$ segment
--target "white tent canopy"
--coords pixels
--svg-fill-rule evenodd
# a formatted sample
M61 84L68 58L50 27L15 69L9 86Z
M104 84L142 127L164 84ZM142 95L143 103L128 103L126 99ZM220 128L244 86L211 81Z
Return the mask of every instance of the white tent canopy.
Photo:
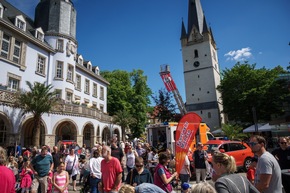
M223 134L222 129L218 129L211 132L213 134L222 134L222 132Z
M257 123L258 128L258 132L271 131L273 129L272 126L269 125L269 123L265 124L263 124L259 123L258 125ZM255 124L243 130L243 133L254 132L255 132Z

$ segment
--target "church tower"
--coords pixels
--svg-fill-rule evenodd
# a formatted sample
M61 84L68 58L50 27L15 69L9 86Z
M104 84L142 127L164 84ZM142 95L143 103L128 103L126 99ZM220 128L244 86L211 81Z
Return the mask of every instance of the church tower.
M183 65L185 83L186 101L186 108L188 112L194 112L201 116L203 121L213 130L216 128L220 128L222 123L224 122L224 115L221 113L223 109L221 98L221 94L216 89L220 82L220 74L218 61L216 44L212 32L211 28L208 27L206 21L201 5L200 0L189 0L188 15L188 19L187 32L183 21L182 20L181 33L181 38Z

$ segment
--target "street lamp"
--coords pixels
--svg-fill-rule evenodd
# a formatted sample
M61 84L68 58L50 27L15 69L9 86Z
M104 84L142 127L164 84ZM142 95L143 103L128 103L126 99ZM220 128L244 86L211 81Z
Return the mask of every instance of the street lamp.
M252 107L253 118L255 126L255 132L258 133L258 129L257 120L256 111L255 107Z

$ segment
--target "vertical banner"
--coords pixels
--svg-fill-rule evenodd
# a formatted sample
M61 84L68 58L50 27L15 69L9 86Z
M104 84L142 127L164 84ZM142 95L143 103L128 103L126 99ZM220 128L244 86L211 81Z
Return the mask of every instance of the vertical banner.
M171 73L163 73L162 72L161 77L166 87L167 91L170 91L168 92L175 90L176 90L176 86L175 83L172 78L170 74Z
M185 157L187 155L189 147L192 141L193 140L198 129L201 121L202 120L200 116L195 113L190 112L183 116L179 122L176 131L176 139L175 143L176 157L176 172L179 174L182 168L184 163Z

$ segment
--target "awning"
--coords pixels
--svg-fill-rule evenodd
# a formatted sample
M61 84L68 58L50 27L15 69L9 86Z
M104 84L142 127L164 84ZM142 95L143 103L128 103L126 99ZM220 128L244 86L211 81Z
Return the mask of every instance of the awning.
M218 129L211 132L213 134L222 134L223 133L221 129Z
M272 129L272 127L268 124L270 123L264 124L259 123L258 125L257 123L258 128L258 132L271 131ZM257 132L255 130L255 124L243 130L243 133L253 132Z

